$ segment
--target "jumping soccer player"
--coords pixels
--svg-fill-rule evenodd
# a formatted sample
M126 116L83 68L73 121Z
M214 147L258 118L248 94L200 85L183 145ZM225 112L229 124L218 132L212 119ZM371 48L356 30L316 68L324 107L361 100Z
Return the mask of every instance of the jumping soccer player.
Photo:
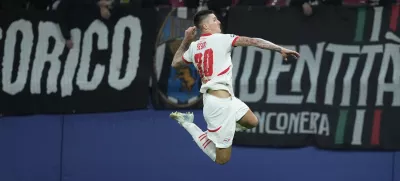
M185 36L173 59L172 67L179 69L183 67L187 64L193 63L199 74L202 82L200 92L203 93L203 115L207 124L207 131L203 132L197 125L192 122L194 118L193 113L185 113L175 112L170 114L170 117L175 120L190 133L197 145L215 162L222 165L226 163L230 160L232 147L232 143L235 131L253 128L258 125L258 119L245 103L235 97L232 84L232 70L231 51L233 47L240 46L253 46L264 49L272 50L281 54L286 61L289 56L299 57L298 53L294 51L286 49L268 41L258 38L253 38L221 33L220 22L212 11L208 10L203 10L196 13L194 20L194 27L189 27L185 32ZM196 29L200 29L202 34L199 40L195 41Z

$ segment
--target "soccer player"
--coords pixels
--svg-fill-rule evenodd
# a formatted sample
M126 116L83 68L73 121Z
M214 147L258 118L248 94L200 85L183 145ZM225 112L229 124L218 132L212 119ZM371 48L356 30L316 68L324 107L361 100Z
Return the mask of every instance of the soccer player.
M232 84L232 73L231 50L237 46L253 46L264 49L272 50L281 54L286 61L289 55L298 59L299 55L296 51L289 50L263 39L247 37L221 33L220 22L212 11L208 10L203 10L196 13L194 17L194 27L189 27L185 32L185 36L179 48L173 58L172 67L178 69L188 64L193 63L201 79L202 83L200 90L203 95L203 115L207 124L207 131L202 131L197 125L192 122L194 118L193 113L186 113L174 112L170 114L170 117L175 120L190 133L194 140L200 148L206 154L216 163L221 165L226 163L230 160L232 148L232 143L235 131L249 129L257 126L258 119L245 103L235 97ZM201 33L201 37L195 41L196 29L200 29Z

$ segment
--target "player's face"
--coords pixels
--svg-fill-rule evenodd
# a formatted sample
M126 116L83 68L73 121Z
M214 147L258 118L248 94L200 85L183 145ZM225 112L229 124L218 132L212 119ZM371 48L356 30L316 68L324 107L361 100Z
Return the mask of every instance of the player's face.
M205 18L205 24L209 30L213 33L221 33L221 26L220 28L221 23L214 14L210 14L207 18L206 20Z

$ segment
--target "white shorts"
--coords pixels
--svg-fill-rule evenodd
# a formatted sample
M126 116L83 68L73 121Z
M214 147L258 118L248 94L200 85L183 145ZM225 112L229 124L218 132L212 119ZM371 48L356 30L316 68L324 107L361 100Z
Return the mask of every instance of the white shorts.
M203 115L207 124L207 138L214 142L217 148L226 148L231 147L236 128L236 122L240 120L247 112L250 108L243 102L236 97L224 98L219 98L215 96L205 93L203 96L203 105L204 103L203 111Z

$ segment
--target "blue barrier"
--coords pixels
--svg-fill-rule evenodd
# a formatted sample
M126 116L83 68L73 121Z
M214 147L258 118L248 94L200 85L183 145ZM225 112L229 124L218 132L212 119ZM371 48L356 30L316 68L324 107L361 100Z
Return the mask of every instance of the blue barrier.
M393 178L393 181L400 181L400 152L396 152L396 154L394 154L394 160L393 173L394 171L393 176L394 174Z
M0 119L0 181L147 181L154 181L171 180L175 181L234 180L313 181L400 181L400 153L384 152L339 152L323 151L312 148L294 149L271 149L240 147L234 147L232 159L227 165L222 166L214 164L199 150L187 132L168 117L169 112L163 111L144 110L130 112L103 114L56 116L35 116L4 118ZM195 120L204 130L205 126L201 111L195 111Z
M61 140L62 124L62 116L29 116L25 117L4 117L0 119L0 181L56 181L60 180L61 162L61 148L62 144Z

